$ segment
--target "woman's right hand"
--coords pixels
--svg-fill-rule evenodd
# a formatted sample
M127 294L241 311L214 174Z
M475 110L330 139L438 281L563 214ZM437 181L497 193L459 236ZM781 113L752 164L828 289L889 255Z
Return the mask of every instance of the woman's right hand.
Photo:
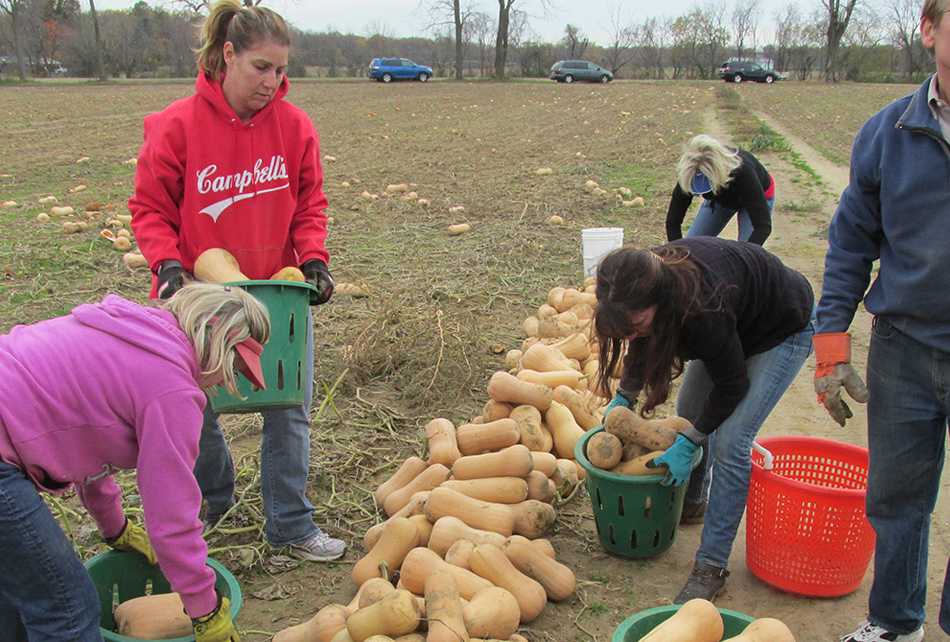
M220 596L218 605L212 612L205 616L192 619L196 642L240 642L240 638L233 624L230 614L230 599Z
M182 288L189 279L189 275L184 269L179 261L175 260L166 260L162 264L158 272L157 292L159 299L168 299L177 291Z

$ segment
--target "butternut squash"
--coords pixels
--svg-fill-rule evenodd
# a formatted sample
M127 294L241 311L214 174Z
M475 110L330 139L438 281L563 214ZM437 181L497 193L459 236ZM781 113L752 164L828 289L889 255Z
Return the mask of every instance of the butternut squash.
M551 305L547 303L544 303L539 306L538 311L536 315L539 319L544 319L551 316L558 314L557 310Z
M115 609L114 616L117 631L122 635L135 638L153 640L167 639L192 635L193 629L190 617L184 612L182 601L177 593L170 593L149 595L133 598L119 604Z
M554 286L549 292L546 300L547 304L558 310L560 306L562 298L566 288L559 286Z
M519 367L520 359L522 355L522 351L519 349L511 349L506 352L504 363L506 369L511 370Z
M415 524L419 533L419 537L418 546L426 546L428 542L434 524L428 519L424 513L420 513L409 517L409 520Z
M450 469L442 464L432 464L403 487L392 492L385 500L383 506L386 513L390 516L408 504L413 494L418 491L431 490L437 487L448 477Z
M578 485L580 481L578 474L578 468L574 460L560 458L556 460L556 469L551 478L557 490L558 494L562 497L566 497L570 495Z
M472 637L489 639L506 640L517 630L520 622L520 607L515 597L508 590L501 587L491 586L476 593L468 603L462 608L463 619L468 632Z
M418 628L420 620L420 612L414 596L408 591L401 589L397 589L372 605L358 610L347 619L346 630L355 642L363 642L371 636L380 634L392 637L412 632Z
M549 503L553 502L557 494L556 488L550 478L542 472L538 470L534 470L529 475L527 479L527 499L531 499Z
M652 420L657 423L672 428L678 432L683 432L693 424L686 418L674 415L668 417Z
M283 268L270 277L271 280L279 280L299 282L303 282L306 280L304 274L299 268L293 266L289 266Z
M556 518L556 511L551 504L537 500L526 500L517 504L508 505L514 517L513 532L524 536L530 539L541 537L553 524Z
M748 625L739 635L727 639L722 642L795 642L795 638L788 626L779 620L772 618L759 618Z
M487 423L508 417L509 417L513 407L509 404L504 402L498 402L492 399L484 404L482 418L486 424Z
M419 595L424 595L425 582L430 575L440 570L447 570L453 574L458 584L460 596L466 599L470 599L480 590L493 584L491 582L469 570L448 563L432 550L424 547L417 547L407 555L400 570L400 583L406 590Z
M425 642L425 636L420 633L411 633L405 635L399 636L393 639L393 642Z
M379 601L381 599L394 591L396 587L388 579L381 577L372 577L360 586L354 599L349 606L351 613L354 612L360 608L364 608Z
M647 421L628 408L618 406L611 410L607 415L604 423L606 432L617 435L624 443L632 441L640 444L653 451L669 449L675 441L678 434L676 430L655 421Z
M539 616L547 602L545 590L537 581L521 573L511 562L500 548L492 545L482 545L475 548L470 559L470 564L474 573L495 585L506 589L514 596L518 603L521 611L520 622L525 623L531 622Z
M526 477L534 469L534 460L528 448L521 444L515 444L495 452L464 456L460 457L452 466L451 473L457 479L471 479L501 476L511 476Z
M532 451L542 451L545 441L544 434L541 428L542 417L540 412L535 406L523 404L519 405L512 409L509 416L515 423L519 432L519 442Z
M539 551L552 559L556 559L556 551L550 541L544 538L537 538L539 539L529 540Z
M490 451L494 451L519 443L520 435L516 421L507 417L481 424L465 424L458 427L457 432L458 449L462 455L474 455Z
M577 317L572 313L566 311L557 315L550 316L539 320L537 332L538 337L544 339L552 338L557 339L566 337L577 333L579 330Z
M455 426L450 420L443 418L437 418L427 423L425 431L429 453L427 462L430 466L437 463L450 467L461 454L457 442L457 432Z
M412 455L407 458L392 475L379 486L376 491L374 497L378 506L382 507L387 497L394 491L406 485L414 478L428 467L427 462L419 457Z
M507 476L460 480L449 479L442 483L441 487L455 490L469 497L484 501L505 504L512 504L524 501L528 498L528 484L525 478Z
M525 382L542 384L552 388L562 385L570 387L577 387L580 380L585 376L579 371L571 369L553 371L541 372L533 370L525 369L518 372L516 377Z
M335 635L341 631L346 630L346 621L351 612L347 607L341 604L328 604L317 611L310 620L282 630L275 635L272 642L330 642ZM187 635L193 634L192 629Z
M462 605L457 581L451 573L443 570L431 574L426 580L424 589L426 616L428 625L427 642L468 642L470 637L464 622L462 612Z
M642 638L640 642L719 642L723 636L724 626L719 610L709 601L701 599L694 599L686 602L669 618L659 624Z
M574 458L574 447L577 441L581 439L585 432L576 421L572 413L568 407L553 400L545 413L545 422L551 432L554 442L554 450L559 458Z
M238 262L230 252L222 248L214 248L203 251L196 259L193 270L196 279L208 282L221 283L248 280L247 276L241 272Z
M602 469L610 469L620 463L623 453L623 444L619 438L612 434L601 431L594 434L588 439L586 446L586 455L591 464Z
M548 408L553 398L553 390L547 386L522 381L505 371L498 371L491 376L487 387L487 391L490 397L496 401L511 403L515 405L527 404L534 406L543 412Z
M403 517L394 519L386 528L370 551L354 565L351 571L351 578L357 587L373 577L379 577L383 575L392 581L397 570L408 552L417 546L419 538L418 527L407 518Z
M532 345L524 351L521 360L522 368L543 372L566 370L573 369L572 362L558 350L548 345L539 342Z
M440 487L433 490L430 494L425 506L425 515L434 523L440 518L447 516L457 517L473 528L497 532L507 537L512 534L514 528L515 516L508 505L482 501L469 497L453 489Z
M599 407L603 405L603 400L587 391L579 391L569 386L560 385L553 388L553 400L566 406L570 411L576 423L585 431L591 430L603 424L603 414Z
M549 452L540 452L532 451L531 454L534 466L533 471L539 471L550 477L555 473L557 458Z
M624 461L629 461L651 452L650 449L635 442L631 441L624 444L623 445L621 460Z
M522 322L522 329L525 335L529 337L537 336L540 320L537 316L529 316Z
M507 539L502 549L506 556L519 571L539 582L544 589L549 600L560 601L567 599L574 592L576 585L576 579L572 570L563 564L546 555L528 539L517 534Z
M586 332L580 331L565 337L561 338L550 344L550 347L558 351L565 357L569 359L575 359L582 362L590 358L592 354L591 342Z
M664 454L664 451L655 451L640 456L628 461L622 461L608 471L615 474L630 476L638 476L665 475L668 471L668 466L662 465L652 468L647 467L647 463L660 455Z
M411 518L419 515L423 516L424 504L430 492L427 490L414 493L407 504L393 515L386 520L369 528L364 535L362 542L363 549L368 552L375 545L382 533L392 520L400 517ZM420 530L420 537L424 534Z
M562 295L560 302L565 311L576 305L582 303L594 308L597 305L596 296L592 293L583 292L573 288L568 288Z
M489 530L473 528L457 517L451 516L444 516L434 522L427 546L438 555L444 558L452 545L459 540L467 539L479 544L492 544L500 547L503 543L506 536Z
M470 564L469 562L471 554L477 545L472 540L464 539L459 539L447 551L444 558L447 563L470 570Z

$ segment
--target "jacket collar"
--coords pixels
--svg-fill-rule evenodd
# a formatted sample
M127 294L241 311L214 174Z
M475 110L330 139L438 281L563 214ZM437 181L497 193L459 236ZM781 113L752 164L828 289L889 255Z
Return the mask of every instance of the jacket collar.
M240 120L225 98L221 84L206 73L198 73L195 86L196 92L210 103L216 111L229 121ZM274 105L284 97L289 90L289 81L285 74L273 99L263 108L253 116L249 123L257 121L265 117L274 109Z
M911 97L910 103L897 122L897 128L917 129L931 129L937 136L941 136L939 124L933 113L929 104L929 90L932 77L928 77L917 91Z

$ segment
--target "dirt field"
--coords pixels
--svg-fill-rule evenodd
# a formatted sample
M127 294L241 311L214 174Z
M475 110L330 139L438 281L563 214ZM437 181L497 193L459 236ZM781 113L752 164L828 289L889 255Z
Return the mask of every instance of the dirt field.
M423 454L423 425L438 416L461 424L480 414L489 375L502 367L503 351L521 345L521 320L535 312L552 286L578 286L582 276L580 233L587 227L624 227L627 244L650 246L664 241L663 220L681 142L700 131L744 143L749 133L734 126L737 106L747 123L765 123L792 145L792 151L758 153L778 182L774 230L765 246L805 274L819 292L827 225L847 178L847 151L861 122L890 101L914 89L907 86L724 85L718 82L672 83L616 82L603 87L539 82L494 84L295 83L288 98L311 114L320 133L332 223L328 243L336 282L358 282L373 294L364 300L340 296L315 312L317 385L314 402L311 496L323 529L352 545L342 562L282 568L261 543L254 483L259 427L255 417L235 416L227 422L247 504L210 539L214 556L238 575L246 598L238 623L246 642L263 641L282 628L306 619L327 603L348 602L356 592L348 576L364 532L380 518L370 494L408 454ZM130 85L55 85L4 89L0 96L0 201L16 200L17 206L0 210L0 330L62 313L111 291L144 302L148 274L122 268L121 255L95 234L112 212L125 213L135 167L126 163L139 149L143 116L192 91L191 84L138 84ZM622 620L642 610L670 602L687 577L702 527L683 526L669 552L638 561L605 553L596 536L586 491L559 509L559 519L550 535L560 560L576 572L579 587L568 601L548 604L541 617L519 631L533 642L608 641ZM871 572L857 591L841 598L815 599L782 593L754 577L746 568L744 525L729 564L732 575L717 605L757 617L773 616L786 622L801 642L834 640L864 618ZM813 362L809 362L764 428L762 435L797 434L821 436L864 445L863 410L842 430L817 406L812 388ZM935 514L931 545L928 639L941 639L936 612L950 541L946 493ZM101 203L90 233L65 236L53 225L37 224L38 199L50 193L78 209L93 200ZM642 208L628 208L584 191L588 179L609 190L625 185L646 201ZM388 197L365 201L362 192L381 195L395 183L406 183L431 204L426 208ZM856 361L863 366L870 322L863 314L854 325ZM74 535L82 555L98 550L87 519ZM445 226L465 221L472 232L449 238ZM552 213L564 217L564 227L544 225Z

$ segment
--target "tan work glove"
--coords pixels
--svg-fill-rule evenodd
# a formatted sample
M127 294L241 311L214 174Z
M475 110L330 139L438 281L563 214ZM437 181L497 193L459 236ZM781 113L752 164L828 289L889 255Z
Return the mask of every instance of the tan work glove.
M851 364L851 336L847 333L826 333L814 335L813 340L817 364L814 385L819 400L826 408L832 418L841 426L845 426L847 420L854 415L841 395L842 386L856 402L865 403L869 400L869 392L863 381Z
M126 551L135 551L146 557L150 565L157 565L158 562L157 557L145 530L133 523L126 517L125 525L118 535L112 538L106 538L106 542L113 550Z
M205 616L192 619L196 642L241 642L230 615L230 599L223 597L219 597L218 605L212 612Z

